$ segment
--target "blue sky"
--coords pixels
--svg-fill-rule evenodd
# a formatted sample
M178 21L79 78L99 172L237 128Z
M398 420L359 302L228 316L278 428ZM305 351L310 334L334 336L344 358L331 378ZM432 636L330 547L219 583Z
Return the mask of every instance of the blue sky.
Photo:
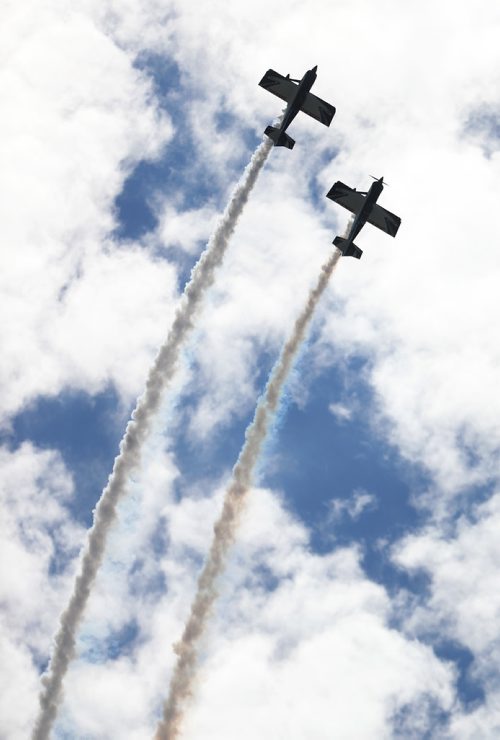
M53 737L140 738L153 735L176 658L171 647L182 631L227 483L270 371L348 215L324 196L335 179L366 191L372 174L388 178L381 203L403 219L395 241L367 226L358 239L364 258L341 261L322 300L288 382L258 465L255 485L220 586L220 598L202 646L200 683L186 714L183 737L382 737L494 738L500 729L497 625L500 500L498 494L499 410L495 391L500 363L496 327L499 260L495 241L498 168L498 12L484 1L474 13L463 3L407 9L390 0L376 11L363 0L357 9L317 0L308 8L275 3L282 25L261 22L267 7L231 8L215 1L210 8L149 0L141 7L120 0L97 11L91 3L63 18L55 1L29 19L9 18L13 49L4 86L10 102L4 170L7 174L2 295L5 311L1 451L4 572L0 578L5 614L0 630L5 653L0 734L25 738L36 716L39 679L77 570L78 558L129 417L158 349L164 341L185 285L265 127L280 113L281 103L256 85L268 66L296 77L318 63L316 94L338 107L330 129L302 116L292 124L295 149L273 149L232 237L230 248L205 301L123 501L78 636L78 657L71 664ZM128 699L121 713L109 711L119 697ZM422 34L426 37L426 58L419 53ZM333 46L330 27L340 29Z

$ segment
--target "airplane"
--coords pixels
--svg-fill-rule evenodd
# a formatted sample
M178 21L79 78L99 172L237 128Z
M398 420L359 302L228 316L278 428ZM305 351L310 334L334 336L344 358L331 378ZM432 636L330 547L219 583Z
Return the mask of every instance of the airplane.
M347 238L337 236L332 243L341 250L344 256L352 256L360 260L363 251L354 244L354 240L367 221L395 238L401 222L400 218L377 204L378 199L384 188L383 177L379 179L374 178L375 182L370 187L368 192L361 192L351 188L339 181L334 184L326 196L353 213L355 217Z
M258 84L288 103L279 127L268 126L264 133L273 140L275 146L283 146L292 149L296 141L285 133L287 129L300 110L329 127L336 111L335 107L312 94L310 90L317 77L317 65L306 72L301 80L291 79L289 75L284 77L270 68Z

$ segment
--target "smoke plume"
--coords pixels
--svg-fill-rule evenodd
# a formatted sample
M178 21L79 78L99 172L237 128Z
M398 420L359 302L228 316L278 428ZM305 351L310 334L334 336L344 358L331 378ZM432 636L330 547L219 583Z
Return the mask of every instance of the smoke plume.
M68 605L60 618L59 628L54 640L53 652L47 673L43 677L39 700L40 708L33 733L33 740L45 740L49 735L62 699L62 685L70 662L75 654L75 639L98 569L102 561L109 530L116 517L118 503L126 491L129 475L140 463L141 450L161 401L163 393L174 375L180 351L191 329L204 295L213 282L216 268L221 264L232 234L252 189L272 147L272 141L266 137L255 151L222 216L206 248L192 272L176 313L172 327L149 373L144 393L139 399L120 444L120 449L107 484L95 509L93 526L89 531L86 546Z
M184 715L186 701L192 696L197 666L199 641L204 632L217 596L216 582L224 568L228 550L234 541L240 516L250 489L255 468L285 381L289 373L317 304L341 255L340 250L336 250L323 266L317 283L310 293L305 308L295 323L292 333L272 371L264 392L258 403L253 420L246 431L244 443L232 474L232 478L225 496L222 512L214 527L214 535L207 559L198 581L198 588L182 638L174 647L178 657L171 681L169 693L163 709L163 716L156 732L156 740L173 740L178 737Z

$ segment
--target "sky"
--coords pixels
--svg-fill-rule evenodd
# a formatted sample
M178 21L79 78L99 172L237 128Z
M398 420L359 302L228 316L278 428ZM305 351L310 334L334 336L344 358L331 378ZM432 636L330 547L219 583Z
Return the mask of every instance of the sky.
M132 475L77 637L77 655L68 672L53 738L142 740L154 735L176 660L172 647L182 632L228 482L266 379L349 215L325 196L336 179L366 191L375 175L389 182L379 201L403 220L395 240L367 225L355 242L364 250L361 261L342 258L325 292L283 394L219 589L219 598L202 643L199 674L182 729L185 740L255 739L490 738L500 735L500 611L499 566L500 346L495 324L500 310L500 256L495 239L500 186L500 7L490 1L309 0L242 3L138 0L27 0L2 7L0 88L5 102L0 120L1 339L0 452L0 738L28 738L37 714L40 677L47 667L60 614L67 604L94 510L113 466L125 426L171 323L188 277L267 126L280 114L282 102L257 85L268 67L296 79L318 64L314 93L338 108L329 129L302 115L290 127L295 149L274 148L250 196L145 445L140 468Z

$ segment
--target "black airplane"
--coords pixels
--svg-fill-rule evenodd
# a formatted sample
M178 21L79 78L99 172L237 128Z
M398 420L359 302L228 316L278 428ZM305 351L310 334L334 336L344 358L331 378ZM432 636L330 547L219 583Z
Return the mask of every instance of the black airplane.
M264 133L272 139L275 146L285 146L291 150L296 142L285 133L287 128L300 110L329 127L336 110L333 106L312 94L310 90L316 79L317 65L306 72L301 80L291 79L289 75L284 77L270 68L258 84L288 103L279 127L268 126Z
M363 251L354 244L354 240L367 221L390 235L395 236L402 220L376 203L384 188L382 176L372 184L368 192L359 192L338 181L332 187L327 194L328 197L353 213L355 217L347 238L337 236L332 243L341 250L344 256L352 256L360 260Z

